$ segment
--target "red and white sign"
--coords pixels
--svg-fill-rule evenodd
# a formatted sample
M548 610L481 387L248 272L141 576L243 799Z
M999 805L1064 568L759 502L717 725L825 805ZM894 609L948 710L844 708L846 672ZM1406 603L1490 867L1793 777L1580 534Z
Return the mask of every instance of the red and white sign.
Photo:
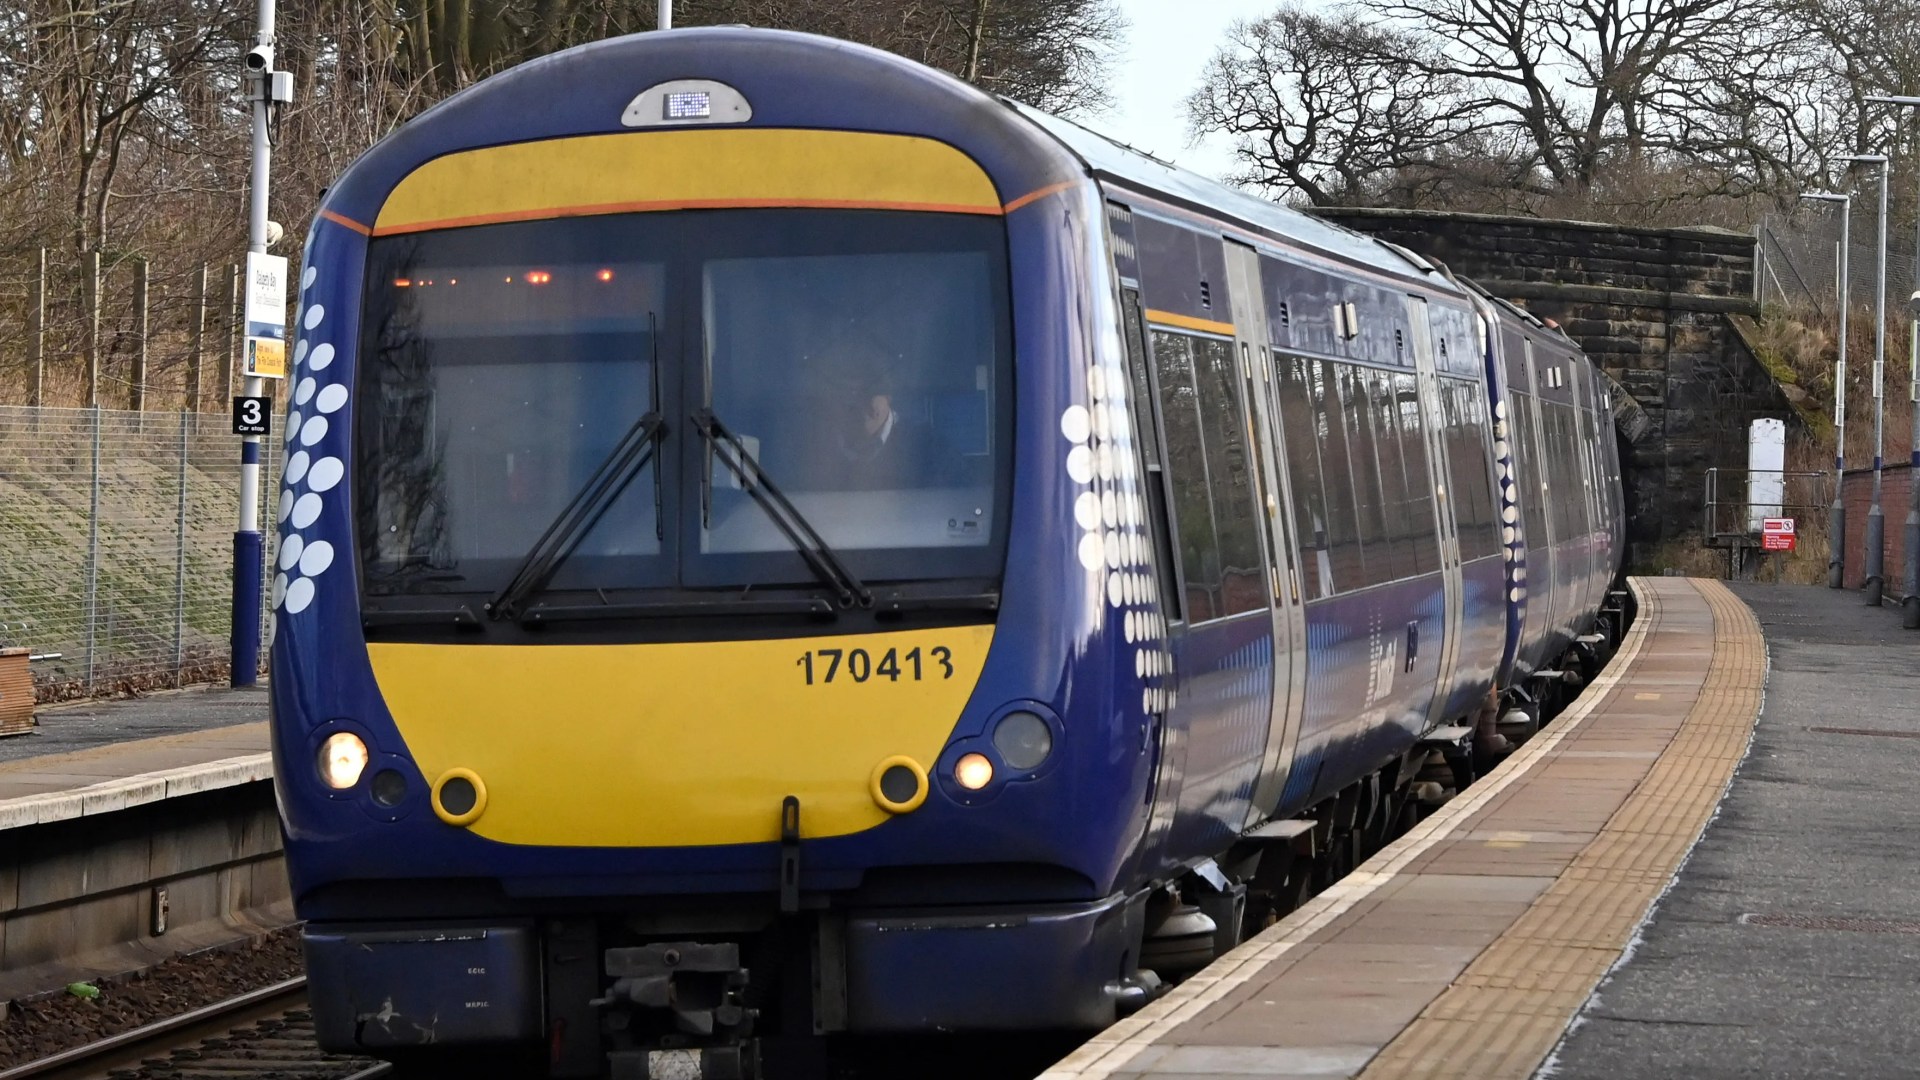
M1764 518L1763 522L1762 535L1762 549L1766 551L1793 551L1796 545L1795 518Z

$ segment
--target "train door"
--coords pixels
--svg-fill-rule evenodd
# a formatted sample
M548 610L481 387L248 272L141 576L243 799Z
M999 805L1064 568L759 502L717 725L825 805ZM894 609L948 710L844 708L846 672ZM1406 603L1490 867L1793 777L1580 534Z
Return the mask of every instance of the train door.
M1249 822L1250 826L1273 812L1282 797L1297 741L1304 704L1306 649L1304 614L1299 586L1299 548L1293 535L1293 516L1286 490L1286 470L1279 457L1284 440L1281 436L1258 253L1252 248L1229 240L1226 244L1230 298L1237 335L1238 362L1245 385L1252 438L1248 441L1260 462L1256 471L1264 519L1273 629L1273 684L1268 731Z
M1440 496L1434 500L1442 569L1444 618L1436 686L1427 723L1428 728L1445 722L1444 712L1450 696L1464 618L1464 592L1455 500L1461 493L1448 491L1449 466L1447 441L1441 437L1447 426L1440 400L1441 390L1436 374L1430 313L1425 298L1409 296L1407 302L1429 470L1428 483Z
M1526 490L1527 506L1538 509L1526 515L1527 580L1526 589L1530 622L1535 610L1539 610L1539 640L1548 641L1556 634L1561 607L1561 554L1557 546L1560 540L1551 501L1551 488L1555 481L1549 451L1554 443L1546 427L1550 413L1539 372L1539 360L1531 338L1523 338L1525 400L1515 401L1525 435L1525 452L1532 456L1532 477L1537 481ZM1537 657L1538 664L1551 665L1553 655Z

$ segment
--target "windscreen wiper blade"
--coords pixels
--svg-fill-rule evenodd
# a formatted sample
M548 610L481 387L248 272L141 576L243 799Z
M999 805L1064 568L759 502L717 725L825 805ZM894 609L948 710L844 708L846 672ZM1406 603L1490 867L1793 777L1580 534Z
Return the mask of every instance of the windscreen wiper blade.
M745 449L738 438L724 426L711 409L701 409L691 416L696 428L706 440L710 450L739 478L742 486L762 507L822 582L833 589L842 608L871 607L873 603L872 591L856 577L816 530L770 479L757 461ZM710 483L710 469L704 471L703 481Z
M557 518L548 526L519 565L507 584L484 607L493 620L515 619L523 602L543 590L559 567L643 467L652 459L664 428L660 414L652 410L638 419Z

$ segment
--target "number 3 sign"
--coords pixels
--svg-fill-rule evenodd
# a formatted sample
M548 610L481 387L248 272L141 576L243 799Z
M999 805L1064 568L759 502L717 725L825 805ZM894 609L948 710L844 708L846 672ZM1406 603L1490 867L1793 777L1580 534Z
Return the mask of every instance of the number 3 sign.
M266 396L235 396L233 400L232 430L235 435L265 435L270 433L270 412L271 398Z

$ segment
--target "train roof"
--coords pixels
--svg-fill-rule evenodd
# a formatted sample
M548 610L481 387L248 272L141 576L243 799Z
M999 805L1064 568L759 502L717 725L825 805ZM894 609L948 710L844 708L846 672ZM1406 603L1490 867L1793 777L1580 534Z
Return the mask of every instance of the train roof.
M1010 108L1066 145L1096 177L1109 179L1227 219L1250 231L1392 275L1412 279L1444 292L1462 292L1434 264L1381 240L1252 195L1166 163L1066 119L1008 100Z

